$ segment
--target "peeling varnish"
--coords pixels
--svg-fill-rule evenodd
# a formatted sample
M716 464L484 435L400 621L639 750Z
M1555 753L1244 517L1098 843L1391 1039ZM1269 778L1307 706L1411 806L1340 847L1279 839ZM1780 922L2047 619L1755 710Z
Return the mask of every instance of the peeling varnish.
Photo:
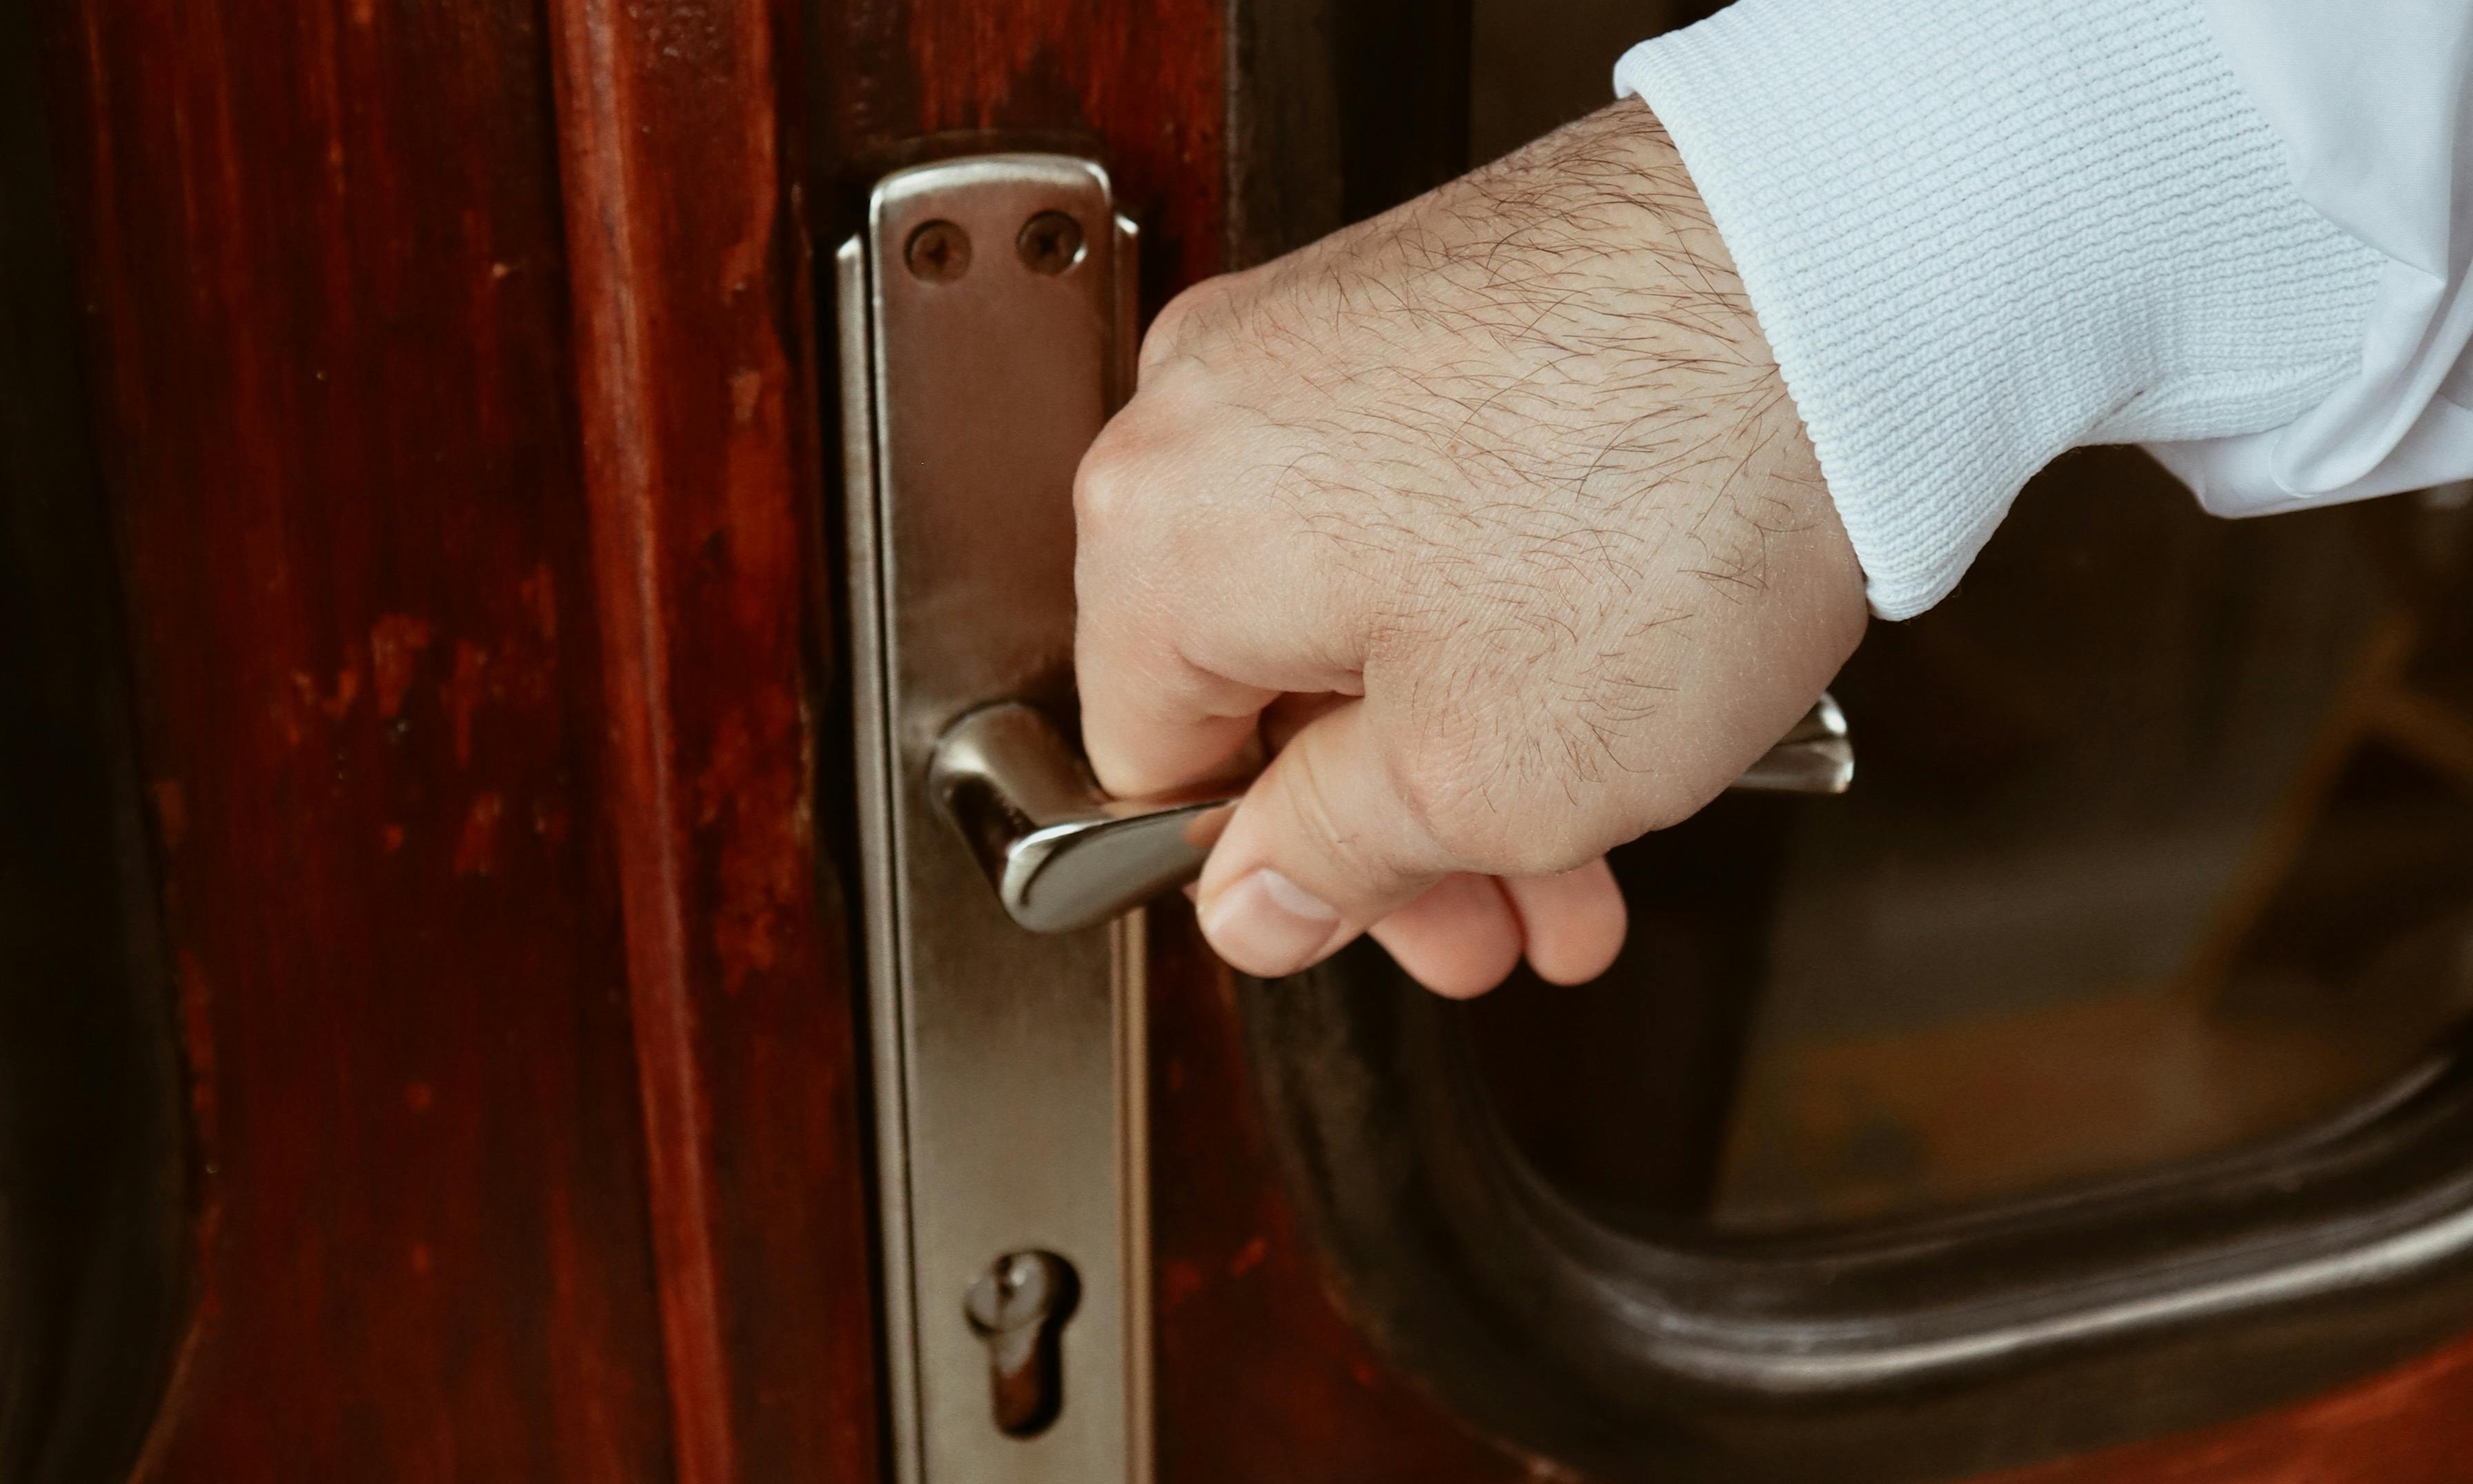
M504 812L504 800L495 792L485 792L475 797L468 812L453 858L453 870L457 875L491 875L497 868L499 822Z
M378 716L391 719L397 716L414 679L417 662L435 635L435 627L426 620L400 613L384 614L372 628L370 642L371 664Z
M719 897L711 915L712 948L722 969L724 992L736 995L751 977L772 969L779 957L779 919L796 909L807 871L811 810L808 753L801 710L782 690L766 693L759 715L752 725L744 710L726 713L717 729L709 758L696 779L697 826L720 834L717 867Z
M557 587L555 573L547 562L537 564L532 573L519 583L519 597L532 621L535 633L545 646L554 646L558 635Z
M350 710L360 691L361 680L357 660L348 659L344 667L339 670L330 687L322 690L315 677L304 671L295 671L291 677L295 691L301 704L324 714L329 721L341 722Z
M457 765L468 767L471 760L471 732L473 716L483 698L484 683L483 675L489 660L488 651L470 641L457 640L451 673L441 694L449 721Z

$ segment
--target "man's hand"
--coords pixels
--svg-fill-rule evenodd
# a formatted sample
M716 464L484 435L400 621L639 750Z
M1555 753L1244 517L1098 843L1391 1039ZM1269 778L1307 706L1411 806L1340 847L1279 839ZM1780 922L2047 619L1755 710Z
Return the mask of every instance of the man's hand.
M1861 578L1804 433L1726 253L1663 130L1637 102L1617 105L1406 205L1261 268L1200 284L1170 304L1146 338L1140 393L1107 427L1080 468L1077 663L1089 752L1101 783L1119 796L1154 793L1210 776L1261 734L1278 750L1217 842L1196 896L1205 934L1231 965L1266 977L1300 970L1369 928L1409 972L1445 994L1482 993L1525 956L1544 978L1573 983L1604 971L1621 943L1625 920L1603 852L1694 813L1792 724L1853 649L1866 620Z

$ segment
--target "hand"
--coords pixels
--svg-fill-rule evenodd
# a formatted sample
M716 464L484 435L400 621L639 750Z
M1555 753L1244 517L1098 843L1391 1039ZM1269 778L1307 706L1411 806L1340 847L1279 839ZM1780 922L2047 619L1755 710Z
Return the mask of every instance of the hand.
M1613 846L1691 816L1790 727L1853 649L1866 621L1861 578L1799 421L1726 253L1671 146L1645 106L1626 101L1402 207L1268 265L1197 285L1166 307L1144 343L1140 391L1092 447L1077 477L1077 663L1089 753L1102 785L1122 796L1155 793L1205 778L1262 734L1278 749L1219 838L1197 891L1203 931L1228 963L1265 977L1301 970L1369 929L1411 974L1444 994L1480 993L1525 957L1544 978L1575 983L1604 971L1623 938L1623 904L1601 856Z

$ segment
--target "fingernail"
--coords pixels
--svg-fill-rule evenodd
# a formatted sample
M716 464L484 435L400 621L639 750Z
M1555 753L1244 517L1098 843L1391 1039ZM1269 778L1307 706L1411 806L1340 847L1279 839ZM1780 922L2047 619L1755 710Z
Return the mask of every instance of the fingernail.
M1294 972L1311 964L1333 935L1339 922L1339 912L1272 869L1259 869L1218 894L1202 915L1202 927L1214 948L1233 966L1249 973L1267 977Z

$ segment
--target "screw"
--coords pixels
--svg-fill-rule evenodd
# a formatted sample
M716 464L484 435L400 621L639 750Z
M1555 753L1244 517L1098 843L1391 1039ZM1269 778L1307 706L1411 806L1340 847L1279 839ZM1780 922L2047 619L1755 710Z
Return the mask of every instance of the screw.
M914 277L932 282L949 282L959 279L969 269L972 253L969 236L958 225L940 219L923 224L910 234L905 247L904 259Z
M1016 243L1021 261L1036 273L1051 275L1062 274L1081 261L1085 239L1080 225L1070 214L1050 209L1034 215L1023 227Z

